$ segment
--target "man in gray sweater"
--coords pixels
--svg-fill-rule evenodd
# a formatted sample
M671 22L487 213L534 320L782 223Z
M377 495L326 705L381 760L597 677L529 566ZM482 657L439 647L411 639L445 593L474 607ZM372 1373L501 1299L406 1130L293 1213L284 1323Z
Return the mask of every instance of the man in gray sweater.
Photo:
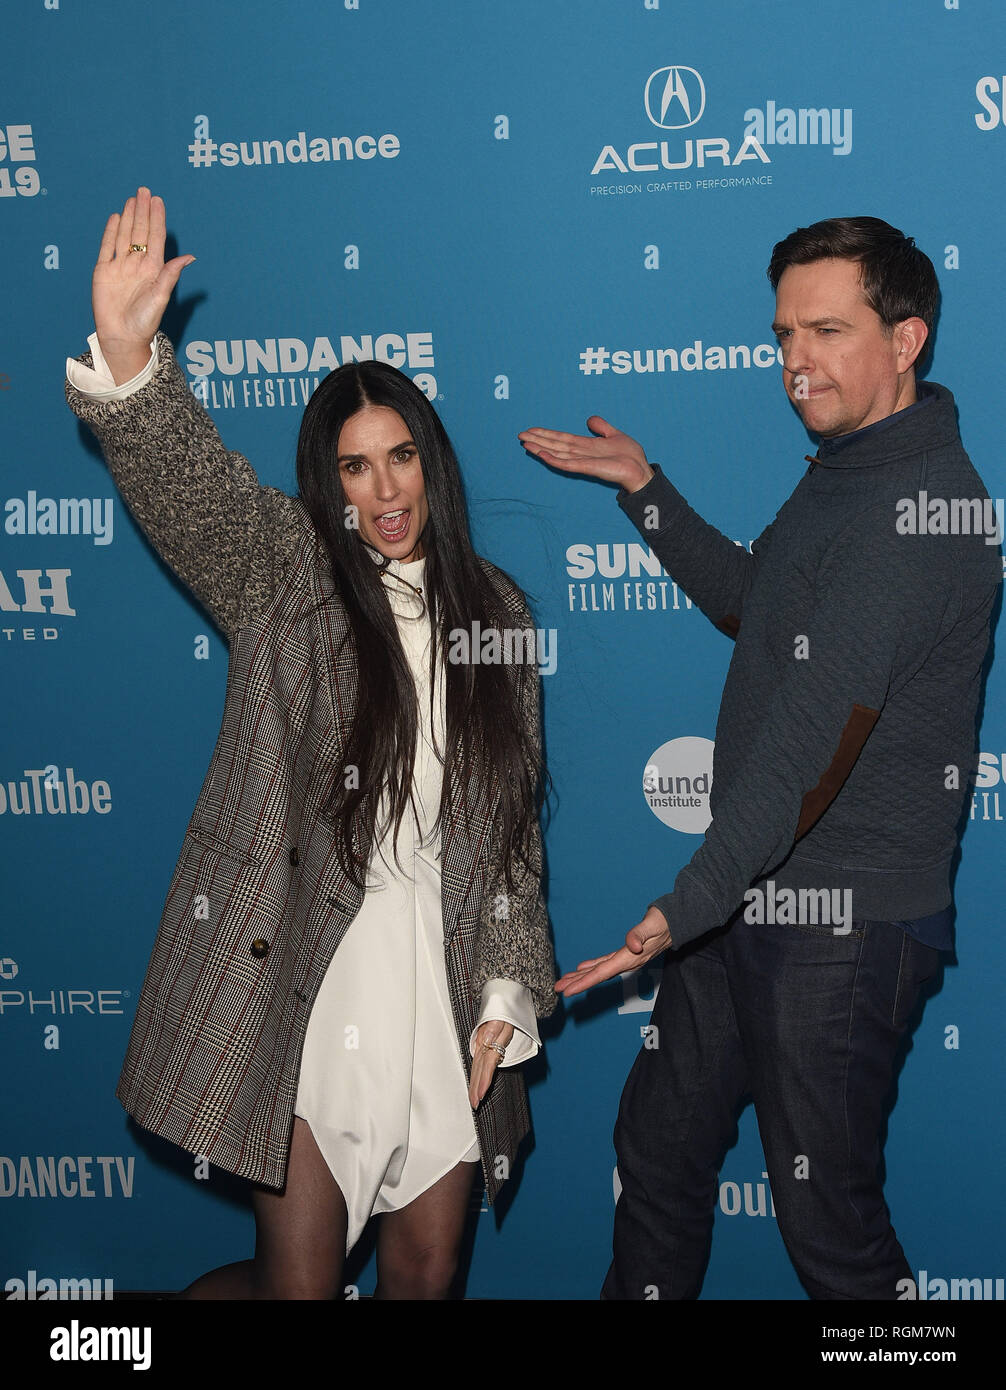
M525 447L551 466L621 484L618 502L684 591L735 644L718 717L710 826L698 851L617 950L564 976L555 987L568 996L671 950L653 1014L660 1046L641 1050L624 1089L615 1136L622 1191L615 1214L614 1256L603 1298L696 1298L708 1259L718 1172L743 1096L753 1096L781 1233L809 1296L822 1300L912 1297L912 1274L891 1224L879 1177L880 1133L898 1047L924 986L952 941L950 872L976 747L976 712L1001 564L1002 519L961 445L951 392L915 378L933 328L939 293L933 265L911 240L879 219L851 217L800 228L774 248L770 269L786 393L819 446L800 482L748 553L699 517L637 443L595 416L587 423L597 439L535 429L521 435Z

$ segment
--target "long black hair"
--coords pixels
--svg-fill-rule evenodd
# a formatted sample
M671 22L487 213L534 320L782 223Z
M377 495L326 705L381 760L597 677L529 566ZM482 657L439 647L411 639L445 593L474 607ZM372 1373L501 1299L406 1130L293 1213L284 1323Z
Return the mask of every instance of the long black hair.
M513 628L516 622L473 551L464 490L456 455L439 417L425 395L407 376L385 363L368 361L340 366L321 382L306 406L297 443L298 491L329 557L335 592L324 597L344 605L357 673L357 699L344 755L346 767L333 770L332 789L321 811L334 822L340 865L353 882L363 888L367 860L374 841L393 823L395 842L410 800L418 733L417 694L381 577L388 563L378 564L349 518L337 455L339 437L346 420L367 406L384 406L399 413L419 454L429 515L420 537L426 558L423 589L431 620L430 664L432 697L436 664L443 660L446 679L444 770L438 827L457 814L468 817L476 803L498 791L500 799L493 832L500 837L507 888L512 890L516 863L531 869L531 835L542 802L540 760L521 712L521 681L534 682L525 697L537 700L537 667L446 661L450 632L457 630ZM383 790L388 792L388 818L384 825L376 824Z

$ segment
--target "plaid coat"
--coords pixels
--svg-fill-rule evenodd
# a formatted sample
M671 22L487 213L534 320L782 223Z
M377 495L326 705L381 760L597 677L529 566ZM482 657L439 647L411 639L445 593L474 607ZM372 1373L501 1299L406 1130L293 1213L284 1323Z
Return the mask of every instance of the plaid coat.
M116 1094L140 1125L234 1173L277 1189L284 1184L302 1048L310 1011L327 968L364 898L339 867L332 830L317 814L342 760L356 699L356 674L345 612L337 601L318 606L334 584L324 548L301 501L259 483L246 458L225 449L208 414L191 394L166 336L160 334L158 369L149 385L119 403L92 402L66 383L69 406L94 430L120 493L157 552L203 604L229 639L230 655L222 726L171 881ZM446 969L460 1054L469 1073L468 1042L485 980L508 977L529 986L541 1017L555 1008L553 956L540 888L541 843L535 834L535 873L522 875L503 915L492 909L504 885L487 789L475 788L471 820L445 823L442 838L442 900ZM530 1125L525 1085L518 1070L499 1070L475 1117L489 1201L493 1200ZM481 562L519 627L532 625L522 594L501 571ZM537 671L520 667L520 701L540 747Z

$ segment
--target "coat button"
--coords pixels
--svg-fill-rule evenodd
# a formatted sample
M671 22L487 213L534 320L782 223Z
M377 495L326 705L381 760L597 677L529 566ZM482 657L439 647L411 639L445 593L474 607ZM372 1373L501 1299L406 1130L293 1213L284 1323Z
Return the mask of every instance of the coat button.
M257 938L251 944L250 950L252 955L258 958L263 958L268 954L270 947L269 942L262 938Z
M290 849L289 856L289 861L292 866L297 866L299 862L299 857L298 848L295 846Z

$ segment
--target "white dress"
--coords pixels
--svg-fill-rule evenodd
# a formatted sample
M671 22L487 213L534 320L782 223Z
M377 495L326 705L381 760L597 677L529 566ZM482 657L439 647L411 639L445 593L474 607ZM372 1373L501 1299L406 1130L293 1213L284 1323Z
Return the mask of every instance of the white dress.
M480 1155L447 984L441 903L440 836L429 833L438 813L443 767L433 747L429 690L429 618L419 598L392 577L395 573L422 588L425 561L392 562L385 585L419 697L419 729L413 785L415 808L406 811L398 836L396 865L390 830L372 854L363 906L346 932L327 971L308 1022L294 1114L305 1119L344 1196L348 1212L347 1252L356 1242L371 1214L403 1208L461 1161L477 1161ZM444 749L444 681L439 670L434 708L437 748Z

